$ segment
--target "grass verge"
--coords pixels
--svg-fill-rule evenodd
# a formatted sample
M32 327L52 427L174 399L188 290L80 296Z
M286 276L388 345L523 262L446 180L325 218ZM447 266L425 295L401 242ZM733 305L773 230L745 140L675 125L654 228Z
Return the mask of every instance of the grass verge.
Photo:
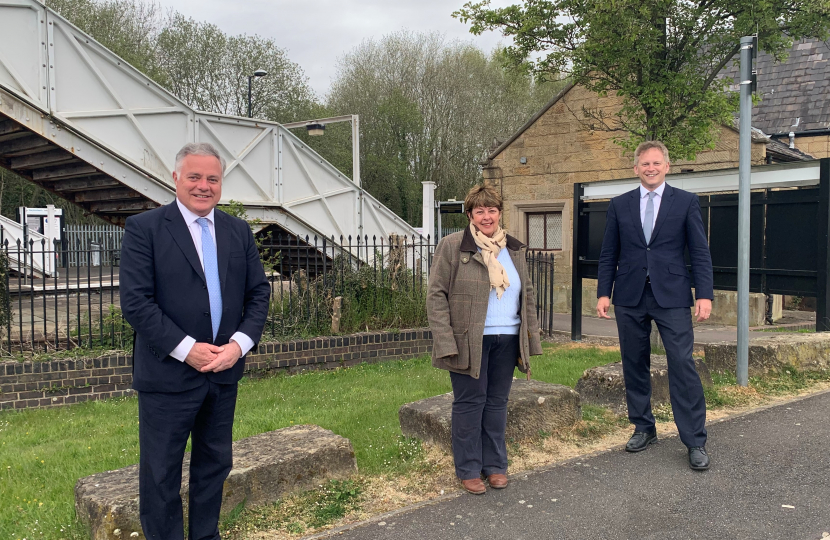
M314 423L352 440L360 472L354 479L328 483L314 490L289 496L274 504L257 508L239 507L222 521L223 538L290 538L339 523L357 520L456 489L451 456L401 435L396 412L402 404L452 390L446 372L432 368L428 359L365 364L353 368L242 381L233 436L237 439L296 424ZM136 463L138 458L137 399L121 398L52 409L0 413L0 538L87 539L87 533L74 517L73 485L79 477ZM630 431L628 420L601 408L585 405L581 422L559 433L540 433L536 440L510 446L511 471L524 470L624 442ZM737 387L733 377L715 375L715 386L705 392L710 410L745 408L785 395L798 394L830 379L830 375L790 371L777 377L751 380L748 388ZM544 343L545 355L534 360L533 378L573 387L585 369L619 360L619 351L613 348ZM671 409L656 411L661 421L671 421Z
M447 372L432 368L427 357L415 360L364 364L352 368L254 380L246 379L241 383L234 427L234 440L296 424L316 424L350 439L354 447L361 477L394 477L431 469L420 443L400 435L397 413L401 404L452 391ZM124 467L138 461L138 433L137 402L136 398L120 398L101 402L90 402L67 407L0 413L0 501L0 538L86 539L86 533L74 517L73 487L77 479L94 473ZM534 378L573 386L584 369L615 360L613 351L546 344L544 357L534 363ZM225 530L261 528L268 510L254 511L245 509L225 525ZM320 526L320 520L303 517L286 524L282 517L291 507L284 502L273 510L273 526L288 530ZM296 500L313 505L319 494L305 494Z

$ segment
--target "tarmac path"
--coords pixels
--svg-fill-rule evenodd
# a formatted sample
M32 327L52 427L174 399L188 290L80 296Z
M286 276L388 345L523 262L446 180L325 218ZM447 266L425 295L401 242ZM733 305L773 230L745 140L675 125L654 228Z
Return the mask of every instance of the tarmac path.
M460 494L408 510L392 513L348 529L328 533L339 539L389 540L533 540L548 539L589 540L612 539L752 539L814 540L830 534L830 390L805 398L716 422L708 426L711 469L703 473L688 469L686 449L676 436L664 438L645 452L630 455L619 448L586 458L574 460L544 470L513 476L507 490L490 490L483 496Z

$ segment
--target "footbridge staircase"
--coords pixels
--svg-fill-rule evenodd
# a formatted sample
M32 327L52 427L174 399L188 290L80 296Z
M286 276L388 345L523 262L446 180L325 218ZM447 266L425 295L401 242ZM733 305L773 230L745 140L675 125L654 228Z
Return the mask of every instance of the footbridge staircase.
M186 142L208 142L216 146L227 162L223 187L223 203L232 200L243 203L249 216L300 237L387 237L392 234L415 235L416 231L278 123L196 111L36 0L0 0L0 165L108 221L122 226L128 216L174 201L172 177L175 152Z

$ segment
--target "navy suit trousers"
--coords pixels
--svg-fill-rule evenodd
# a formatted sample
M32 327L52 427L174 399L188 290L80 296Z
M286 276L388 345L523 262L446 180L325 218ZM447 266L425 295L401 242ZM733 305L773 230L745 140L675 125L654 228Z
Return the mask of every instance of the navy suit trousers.
M180 492L182 473L182 462L188 436L192 434L192 447L189 473L188 536L189 540L219 540L218 521L222 499L223 485L232 467L232 431L238 384L219 384L204 378L204 383L197 388L175 393L138 391L139 405L140 459L139 470L140 494L140 518L145 537L149 540L183 540L183 513Z
M703 388L692 357L694 340L691 313L689 307L663 308L656 301L651 289L651 285L647 283L639 303L636 307L614 306L619 335L629 417L637 431L654 431L655 421L651 407L650 345L651 321L655 320L667 354L670 397L673 414L681 440L687 447L705 446L707 436L705 427L706 409Z

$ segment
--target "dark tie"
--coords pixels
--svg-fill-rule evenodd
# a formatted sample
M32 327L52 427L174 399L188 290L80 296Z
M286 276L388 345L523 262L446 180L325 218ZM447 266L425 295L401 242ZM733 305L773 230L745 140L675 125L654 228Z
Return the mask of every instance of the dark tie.
M200 218L196 221L201 227L202 232L201 236L204 270L209 297L213 339L215 340L217 336L222 314L222 306L221 287L218 270L217 253L213 238L208 227L208 220L205 218Z
M653 198L656 192L648 192L647 194L648 198L643 225L643 230L647 245L650 241L653 229L654 219L654 209Z

